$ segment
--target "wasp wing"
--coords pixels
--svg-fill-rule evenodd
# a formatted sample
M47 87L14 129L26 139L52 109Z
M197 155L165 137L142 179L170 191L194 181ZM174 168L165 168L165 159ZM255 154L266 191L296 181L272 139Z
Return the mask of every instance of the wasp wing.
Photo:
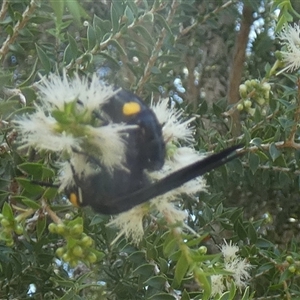
M153 198L161 195L171 190L179 187L185 183L214 169L236 158L241 155L235 151L242 146L238 145L235 145L224 150L219 153L209 156L200 161L196 162L181 169L150 185L127 195L112 199L101 207L98 211L107 214L117 214L128 210Z

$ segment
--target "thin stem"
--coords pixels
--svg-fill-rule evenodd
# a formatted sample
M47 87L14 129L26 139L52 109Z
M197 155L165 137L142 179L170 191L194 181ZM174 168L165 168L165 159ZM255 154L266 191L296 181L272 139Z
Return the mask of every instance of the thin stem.
M3 0L0 12L0 20L1 22L4 18L6 14L8 8L8 4L9 4L8 0Z
M151 70L157 60L160 51L164 40L166 36L167 32L166 27L161 30L160 36L159 36L149 59L145 67L144 73L142 77L140 79L137 84L137 94L139 94L144 84L149 78L151 74ZM173 0L169 13L166 20L167 24L170 24L175 13L178 5L179 5L179 1Z
M13 29L13 34L7 37L0 50L1 61L2 61L9 50L9 46L14 43L19 34L20 30L24 28L28 22L31 16L35 10L37 6L37 1L35 0L31 0L30 4L29 4L23 13L22 16L21 20L17 22Z
M54 223L59 224L63 223L62 222L62 221L50 207L44 199L42 199L42 204L44 209L48 214Z

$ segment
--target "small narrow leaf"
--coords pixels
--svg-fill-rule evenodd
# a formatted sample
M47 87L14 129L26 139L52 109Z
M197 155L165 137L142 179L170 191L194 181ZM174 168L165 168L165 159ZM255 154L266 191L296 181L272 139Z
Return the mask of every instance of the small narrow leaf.
M36 44L36 48L38 57L45 70L46 73L49 73L51 70L51 64L50 60L44 51Z
M23 199L22 200L22 201L27 207L37 210L41 208L40 204L37 202L27 198Z
M12 209L10 205L6 202L5 202L2 209L2 213L4 217L10 221L13 221L14 219L14 217Z
M189 264L186 257L185 253L182 253L176 265L175 272L174 281L175 279L175 286L180 286L181 283L189 267Z
M277 149L276 145L273 142L270 146L269 151L270 154L273 161L274 161L281 155L281 151Z
M257 170L259 166L260 160L259 156L257 154L253 153L250 152L249 155L249 166L252 173L252 174L256 174L255 173Z
M94 28L92 26L88 26L87 33L88 49L89 50L91 50L95 47L97 42L96 35Z
M46 227L46 217L41 217L43 218L39 218L36 225L36 232L38 240L40 240L43 234Z

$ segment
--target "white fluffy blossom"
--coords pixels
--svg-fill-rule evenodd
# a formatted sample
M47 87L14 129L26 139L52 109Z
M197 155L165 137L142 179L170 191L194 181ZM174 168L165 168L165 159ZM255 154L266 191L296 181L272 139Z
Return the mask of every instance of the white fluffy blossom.
M83 104L84 108L91 112L108 101L108 99L118 92L118 90L113 90L111 86L106 86L100 83L99 78L94 74L90 80L87 78L82 78L76 73L72 79L69 79L65 71L62 77L56 74L50 74L48 78L44 77L41 84L38 85L39 95L39 100L42 104L42 108L53 109L64 110L64 105L71 102L77 101Z
M77 153L100 153L99 159L104 166L110 170L113 168L123 168L126 144L123 138L124 129L131 127L124 124L105 124L101 118L97 119L100 124L93 125L93 118L95 118L95 111L99 111L102 105L118 92L109 87L103 85L94 74L89 82L87 78L81 79L76 73L71 80L64 72L62 77L53 73L47 78L43 78L41 83L37 84L38 94L38 98L35 104L35 112L18 117L14 122L19 133L20 148L25 148L32 147L38 151L48 151L55 152L66 159L74 159ZM63 171L64 176L62 177L61 188L69 185L72 180L72 172ZM75 170L79 172L79 163L73 163Z
M115 226L119 229L119 233L115 239L114 239L113 243L117 241L121 236L125 235L126 238L130 237L133 243L137 244L142 238L144 233L143 226L143 220L144 216L149 212L145 206L146 204L143 205L140 205L133 208L130 211L119 214L116 218L113 219L106 225L111 226Z
M183 112L182 110L177 110L173 108L169 108L168 105L169 99L163 99L154 104L152 104L151 107L155 114L160 124L163 124L163 136L165 141L168 142L172 141L173 142L184 141L190 143L194 141L193 133L194 135L194 128L189 124L195 119L193 118L184 121L182 118Z
M217 295L221 295L225 291L229 289L231 280L233 280L236 287L240 289L247 287L247 282L251 277L249 273L253 265L249 264L246 259L242 259L237 253L239 251L239 247L231 242L231 240L228 244L225 240L224 244L220 247L224 262L224 270L225 270L231 273L231 275L211 275L211 288L212 286L211 298Z
M298 24L294 24L294 26L290 25L285 26L285 27L278 36L278 37L281 41L282 44L286 46L286 51L281 51L282 57L283 55L283 60L286 65L286 67L276 74L279 74L286 71L293 71L297 69L299 69L300 65L300 27Z
M215 297L217 295L221 295L226 289L225 285L224 284L224 276L222 275L212 275L211 278L211 285L212 289L211 293L211 297Z
M229 242L229 245L224 239L224 243L221 247L221 251L224 258L224 261L227 263L232 262L237 256L237 254L235 254L239 251L239 247L236 245L232 244L232 241Z

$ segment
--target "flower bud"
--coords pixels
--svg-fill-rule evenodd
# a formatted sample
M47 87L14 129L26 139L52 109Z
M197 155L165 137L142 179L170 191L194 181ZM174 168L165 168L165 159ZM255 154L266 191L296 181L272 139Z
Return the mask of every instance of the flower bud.
M265 104L265 99L261 97L257 98L255 100L258 104L262 106L263 105Z
M296 269L297 268L293 265L289 266L288 270L292 273L295 273Z
M237 110L242 111L244 108L243 104L241 103L240 102L237 106Z
M243 104L244 104L245 108L249 108L253 105L252 104L251 100L245 100Z
M199 249L199 253L203 255L205 255L207 252L207 247L203 246L202 245Z
M239 87L239 91L241 99L242 98L246 98L247 96L247 86L245 84L241 84Z

